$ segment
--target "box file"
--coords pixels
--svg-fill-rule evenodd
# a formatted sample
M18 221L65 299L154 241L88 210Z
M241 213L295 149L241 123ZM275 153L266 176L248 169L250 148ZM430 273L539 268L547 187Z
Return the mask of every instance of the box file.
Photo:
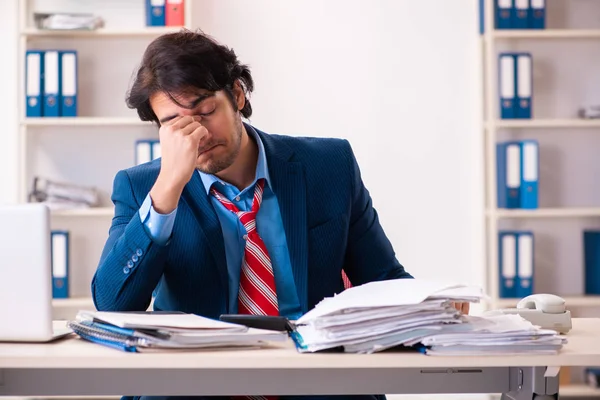
M512 16L514 8L513 0L496 0L495 3L496 29L511 29L511 24Z
M60 115L64 117L73 117L77 116L77 98L78 84L77 51L60 51L61 81L61 102Z
M517 232L517 276L518 274L516 294L520 299L533 294L534 278L534 246L533 233L527 231Z
M165 0L146 0L146 26L165 26L166 21L165 18Z
M531 29L545 29L546 9L545 0L531 0L530 5L530 23L529 25Z
M521 175L521 191L520 196L521 204L521 208L528 209L537 209L539 205L539 187L539 146L537 140L525 140L521 142L521 164L522 168Z
M529 0L514 0L514 11L513 15L512 28L517 29L528 29L530 20L530 7Z
M497 143L497 204L499 208L520 208L521 204L520 194L521 190L521 147L520 142L514 142Z
M499 298L515 298L517 294L516 277L517 279L517 244L516 235L512 232L499 232Z
M515 84L516 82L515 76L516 70L515 65L516 61L514 55L511 53L501 53L499 56L499 63L498 67L499 77L500 115L502 119L512 119L516 117L515 110L515 104L516 96L515 92L516 88Z
M26 103L26 117L43 117L43 89L44 85L43 74L44 69L43 65L44 59L44 52L42 51L30 50L26 52L25 73L26 77L25 81Z
M525 119L530 119L532 116L532 96L533 86L532 79L533 81L532 72L532 57L530 53L515 53L516 61L516 66L517 70L516 75L516 88L517 86L516 95L516 118Z
M499 297L504 298L521 298L529 295L533 293L534 285L534 236L532 231L520 231L501 231L498 233L499 247L498 259L499 263Z
M152 140L138 140L135 144L135 165L140 165L152 161Z
M600 230L583 230L583 239L584 278L585 295L600 295Z
M60 61L59 52L54 50L44 52L44 92L43 116L48 117L60 117L60 90L61 86Z
M51 233L51 255L52 277L52 288L53 298L69 298L69 231L53 230Z
M165 16L166 26L184 26L184 0L166 0L165 11L166 15Z

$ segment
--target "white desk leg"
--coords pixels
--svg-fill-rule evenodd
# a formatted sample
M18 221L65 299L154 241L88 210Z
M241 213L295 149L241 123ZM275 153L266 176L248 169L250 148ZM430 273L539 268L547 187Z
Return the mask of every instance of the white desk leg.
M502 395L501 400L558 400L559 396L559 367L514 367L510 369L510 387L511 391Z

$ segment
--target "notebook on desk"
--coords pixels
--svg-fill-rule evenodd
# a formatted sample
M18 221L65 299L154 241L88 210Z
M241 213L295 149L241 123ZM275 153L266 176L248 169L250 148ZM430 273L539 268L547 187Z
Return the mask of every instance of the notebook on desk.
M66 327L53 329L52 314L51 245L49 208L41 204L19 204L21 205L0 206L0 257L2 257L0 272L0 341L23 342L45 342L65 336L72 331Z

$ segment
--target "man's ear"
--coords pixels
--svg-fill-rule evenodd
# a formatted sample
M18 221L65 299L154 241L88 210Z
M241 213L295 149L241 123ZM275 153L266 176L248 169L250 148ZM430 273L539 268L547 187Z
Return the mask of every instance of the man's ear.
M234 83L233 87L233 91L237 107L238 110L242 110L244 108L246 99L245 98L245 94L243 89L238 79Z

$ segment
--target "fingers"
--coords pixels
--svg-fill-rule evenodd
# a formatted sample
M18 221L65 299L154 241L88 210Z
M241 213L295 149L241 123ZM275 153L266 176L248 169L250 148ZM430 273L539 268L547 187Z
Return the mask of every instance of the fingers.
M469 314L470 308L470 303L468 302L464 302L466 303L462 303L461 312L464 314Z
M468 302L451 302L452 307L464 314L468 314L470 310L470 303Z
M180 129L181 133L186 136L192 133L197 129L203 126L199 123L201 122L192 121L191 123Z
M208 131L204 126L200 125L192 131L189 135L190 138L193 142L198 143L201 141L204 136L208 134Z
M176 117L169 121L164 124L165 126L169 126L173 130L182 129L194 122L200 122L202 117L198 116L191 116L187 115L189 116L180 116Z

